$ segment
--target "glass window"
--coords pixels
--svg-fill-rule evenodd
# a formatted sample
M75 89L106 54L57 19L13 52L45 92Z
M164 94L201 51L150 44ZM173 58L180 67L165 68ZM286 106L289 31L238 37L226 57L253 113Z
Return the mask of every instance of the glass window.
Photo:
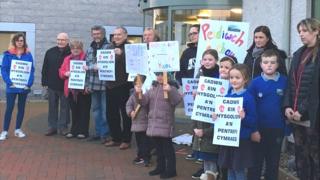
M161 40L167 40L168 34L168 9L166 8L159 8L157 9L153 9L145 11L144 16L145 27L151 27L155 28L158 32Z
M316 19L320 20L320 1L318 0L313 0L312 3L312 17L316 18Z
M191 25L195 24L199 24L199 20L202 19L224 20L233 21L241 21L242 17L242 13L241 9L230 9L223 10L201 9L182 9L180 10L173 10L172 13L172 39L179 41L182 49L184 49L186 45L188 42L188 32L190 28Z

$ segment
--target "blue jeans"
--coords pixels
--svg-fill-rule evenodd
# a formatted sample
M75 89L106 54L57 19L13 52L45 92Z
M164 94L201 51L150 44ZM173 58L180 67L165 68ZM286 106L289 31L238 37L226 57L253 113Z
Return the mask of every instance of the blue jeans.
M95 119L95 126L96 136L103 137L105 137L109 135L110 129L109 131L109 126L107 122L106 113L106 95L105 91L93 91L91 95L92 101L91 107L93 115L94 121Z
M240 170L236 170L228 169L228 180L246 180L245 170L243 169Z
M16 129L20 129L24 117L25 107L27 96L29 94L25 93L6 93L6 109L5 113L3 129L4 131L8 131L9 129L11 119L13 110L14 108L16 96L18 96L18 109L16 121Z

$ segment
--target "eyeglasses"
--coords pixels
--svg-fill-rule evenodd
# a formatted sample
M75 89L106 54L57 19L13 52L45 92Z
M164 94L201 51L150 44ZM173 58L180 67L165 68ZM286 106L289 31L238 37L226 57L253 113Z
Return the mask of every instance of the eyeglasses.
M187 36L197 35L199 33L197 32L192 32L187 34L189 35Z
M24 40L20 39L21 40L16 40L16 42L24 42Z

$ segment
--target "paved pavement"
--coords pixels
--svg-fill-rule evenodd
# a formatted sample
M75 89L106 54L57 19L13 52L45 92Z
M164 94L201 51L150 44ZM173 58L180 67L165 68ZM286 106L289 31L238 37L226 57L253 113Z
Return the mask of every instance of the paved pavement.
M155 161L153 157L153 167L144 167L132 164L132 161L135 156L135 145L133 140L132 148L125 150L120 150L116 147L110 148L105 147L97 142L88 142L85 140L72 139L70 140L58 135L50 137L43 136L47 128L47 109L48 107L46 102L28 102L25 112L25 117L22 129L27 133L27 138L19 139L13 136L15 122L16 112L13 113L11 125L9 132L9 138L5 141L0 143L0 180L148 180L159 179L159 177L149 177L148 172L154 169ZM177 170L178 176L172 179L181 180L186 180L191 179L191 175L201 166L184 159L185 155L190 152L190 147L179 145L176 148ZM190 131L190 121L184 119L182 108L178 108L176 112L177 117L176 130L177 135L185 133ZM280 169L279 179L284 180L298 180L289 175L284 171ZM0 105L0 118L3 119L5 107L3 101ZM2 121L0 121L0 128L2 129ZM93 123L89 129L93 129Z
M116 147L110 148L105 147L97 142L88 142L85 140L72 139L70 140L58 135L50 137L44 136L47 126L47 103L43 102L28 102L26 108L25 117L22 129L27 133L27 138L19 139L13 136L16 113L13 114L11 125L9 132L9 138L5 141L0 143L0 180L44 180L48 179L53 180L110 180L122 180L131 179L129 180L159 179L159 177L149 177L148 172L154 168L155 162L155 158L153 158L153 167L144 167L132 164L132 161L135 156L135 146L133 142L133 147L127 150L120 150ZM177 164L177 170L178 176L173 179L182 180L191 179L191 174L199 168L200 166L183 158L191 150L188 146L176 146ZM185 133L188 129L189 124L180 120L177 124L177 134ZM0 103L0 118L3 119L5 107L5 103Z

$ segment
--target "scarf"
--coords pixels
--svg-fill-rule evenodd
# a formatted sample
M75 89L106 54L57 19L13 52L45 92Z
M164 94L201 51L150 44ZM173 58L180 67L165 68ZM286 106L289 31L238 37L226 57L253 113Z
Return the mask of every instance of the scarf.
M90 47L94 48L93 49L93 57L96 57L97 53L98 48L99 49L101 49L102 45L106 42L107 42L107 39L105 37L102 39L103 40L98 43L94 41L90 44Z

